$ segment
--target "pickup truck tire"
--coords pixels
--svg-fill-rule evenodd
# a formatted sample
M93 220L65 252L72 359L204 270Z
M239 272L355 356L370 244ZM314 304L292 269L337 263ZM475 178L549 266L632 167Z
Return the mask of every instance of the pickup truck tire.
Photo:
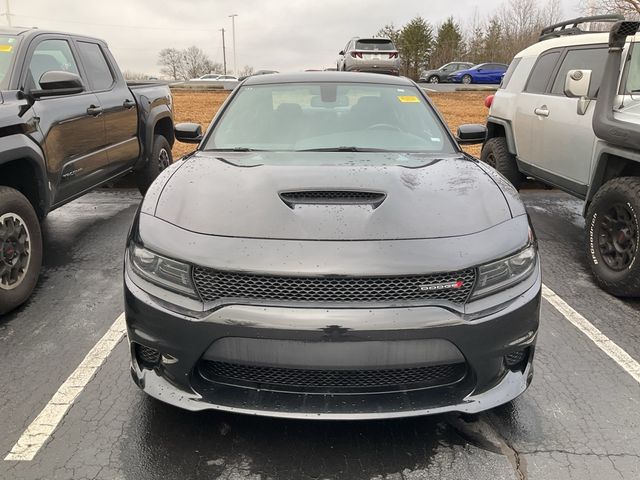
M586 219L586 250L588 262L599 285L608 292L621 297L640 297L640 177L620 177L608 181L595 195L589 207Z
M26 301L35 287L39 276L42 260L42 238L39 220L31 203L18 191L10 187L0 186L0 315L4 314L17 307Z
M519 171L515 156L509 152L505 137L493 137L486 141L481 152L481 160L495 169L511 182L516 189L519 190L526 177Z
M157 177L161 171L170 166L173 161L171 147L167 139L161 135L155 135L151 155L143 168L136 172L136 180L138 188L141 194L144 195L150 186Z

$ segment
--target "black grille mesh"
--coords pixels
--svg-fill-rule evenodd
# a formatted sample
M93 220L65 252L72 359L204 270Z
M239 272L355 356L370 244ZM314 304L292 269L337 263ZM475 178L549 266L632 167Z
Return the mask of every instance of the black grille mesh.
M437 365L409 368L370 370L326 370L283 368L246 365L213 361L200 361L199 370L202 376L209 381L242 385L250 384L264 388L269 386L285 388L290 390L315 388L352 389L362 388L371 389L385 389L434 386L450 384L458 381L463 378L466 372L466 363Z
M357 302L380 303L416 300L445 300L458 304L465 303L472 289L475 279L475 269L470 269L454 272L422 275L366 277L329 276L325 277L303 277L264 275L214 270L195 266L193 276L196 287L203 300L213 302L231 298L237 299L327 303L353 303Z
M136 344L136 348L138 357L145 365L153 365L159 363L160 355L158 350L140 344Z

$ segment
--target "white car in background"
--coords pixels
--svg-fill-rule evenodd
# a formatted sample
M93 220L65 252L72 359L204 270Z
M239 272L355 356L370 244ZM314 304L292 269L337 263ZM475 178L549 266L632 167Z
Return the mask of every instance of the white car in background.
M189 80L190 83L199 83L206 84L209 86L220 88L224 90L232 90L238 85L239 81L237 77L230 75L208 74L201 77Z
M193 78L188 81L192 82L207 81L207 82L219 80L217 79L222 76L219 74L208 74L204 75L200 76L202 77L194 78Z

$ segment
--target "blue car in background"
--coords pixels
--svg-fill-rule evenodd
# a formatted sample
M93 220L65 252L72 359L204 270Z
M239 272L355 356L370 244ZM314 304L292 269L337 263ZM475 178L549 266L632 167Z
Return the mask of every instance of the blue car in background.
M508 65L496 63L483 63L466 70L461 70L453 73L448 77L448 81L456 83L471 84L471 83L488 84L499 84L507 69Z

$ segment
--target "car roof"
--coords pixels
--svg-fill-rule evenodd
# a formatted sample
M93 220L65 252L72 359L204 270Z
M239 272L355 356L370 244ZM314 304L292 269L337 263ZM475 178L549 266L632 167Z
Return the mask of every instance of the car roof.
M589 45L598 44L608 44L609 38L609 32L602 33L586 33L574 35L569 35L552 38L538 42L518 53L515 57L536 56L550 49L571 46ZM640 34L636 34L632 41L628 37L627 41L631 41L640 42Z
M249 77L244 81L244 85L276 84L291 83L311 83L324 82L347 83L365 83L394 85L405 86L414 86L413 82L407 78L373 73L324 71L318 72L280 73L267 75L253 76Z

